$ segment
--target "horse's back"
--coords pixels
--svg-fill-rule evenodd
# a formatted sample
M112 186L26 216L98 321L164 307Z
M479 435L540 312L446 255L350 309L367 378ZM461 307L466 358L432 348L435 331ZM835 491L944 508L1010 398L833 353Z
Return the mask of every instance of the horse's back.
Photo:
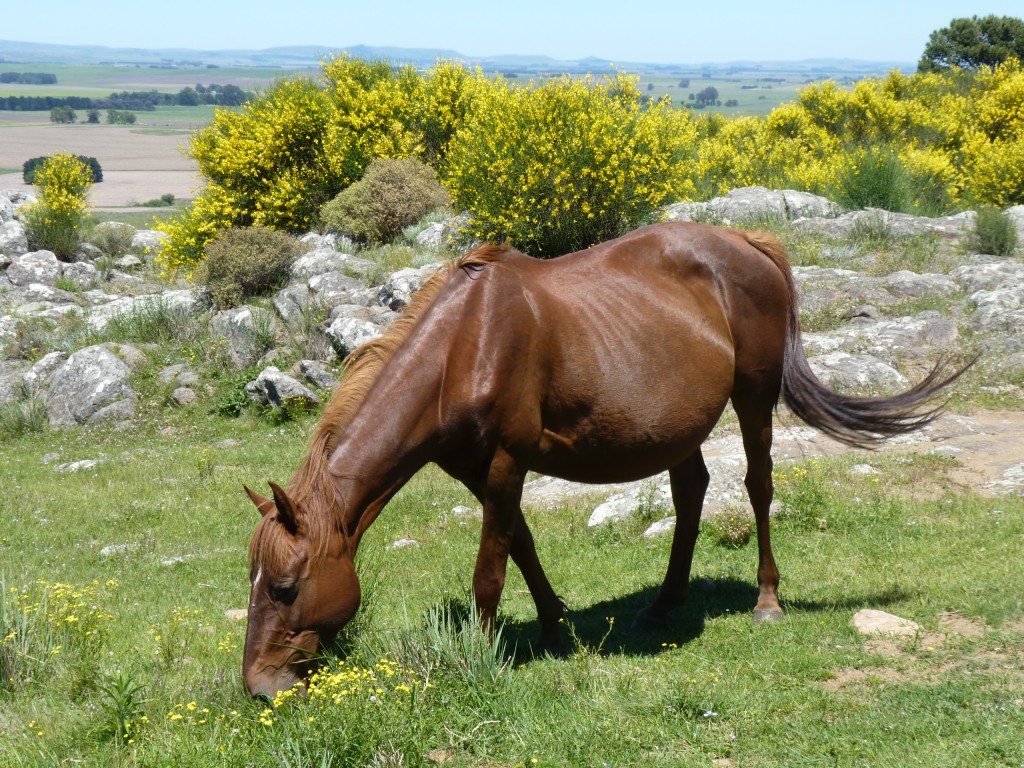
M585 480L641 477L681 462L701 444L717 421L749 359L762 367L780 356L785 317L778 309L786 291L778 269L740 233L701 225L665 224L648 227L592 248L547 261L512 254L490 273L487 285L478 285L470 313L495 313L486 320L491 374L501 412L515 416L506 420L520 431L514 439L537 448L530 464L541 472Z

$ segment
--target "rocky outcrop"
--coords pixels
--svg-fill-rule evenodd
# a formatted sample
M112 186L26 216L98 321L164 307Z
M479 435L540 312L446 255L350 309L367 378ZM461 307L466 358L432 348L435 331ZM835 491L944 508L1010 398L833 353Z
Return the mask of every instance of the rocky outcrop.
M725 224L738 224L769 221L783 222L812 217L836 217L843 211L837 204L823 197L795 190L770 190L764 187L755 186L735 189L723 196L709 201L680 203L668 207L665 211L664 221L701 221Z
M102 346L92 346L78 351L71 355L54 374L46 398L46 408L51 428L58 428L123 421L134 415L137 397L129 384L130 368L113 353Z

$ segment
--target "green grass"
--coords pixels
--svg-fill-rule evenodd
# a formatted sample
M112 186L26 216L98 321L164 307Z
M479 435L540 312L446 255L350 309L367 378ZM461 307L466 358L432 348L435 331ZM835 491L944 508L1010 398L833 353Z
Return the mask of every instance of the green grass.
M1024 534L1024 500L987 500L958 492L944 477L952 459L870 457L883 475L864 477L849 470L864 458L818 461L778 472L784 507L773 528L787 618L778 624L754 627L756 546L724 547L707 535L698 542L689 601L662 635L637 637L627 630L632 616L653 594L667 564L668 539L645 542L634 524L588 531L587 508L570 506L528 515L551 580L567 602L575 652L568 660L532 659L528 647L538 628L532 602L513 567L502 604L507 664L467 638L470 631L444 617L464 610L479 528L445 514L472 497L436 469L426 469L394 500L365 538L359 560L368 594L358 633L347 640L348 665L330 667L341 679L353 669L373 669L386 651L402 671L380 683L382 693L323 703L286 702L274 712L245 698L239 677L243 625L226 618L224 610L244 607L248 597L246 544L257 517L240 488L283 479L300 459L313 422L308 418L273 426L254 417L231 419L164 408L153 371L140 372L142 420L132 431L87 430L28 434L2 443L0 549L7 626L18 626L12 588L33 597L49 589L52 619L37 626L24 652L48 663L7 656L16 680L0 687L0 765L39 766L67 760L94 765L430 765L427 754L459 766L601 765L696 766L727 757L736 765L1018 765L1024 758L1022 593L1019 542ZM885 651L860 639L848 624L859 608L880 608L920 622L924 634ZM981 636L934 640L942 613L954 611L988 627ZM53 584L76 585L85 595L76 623L55 595ZM89 458L102 463L73 475L54 474L54 465ZM92 640L67 627L80 623L97 628ZM397 538L414 538L420 547L387 549Z

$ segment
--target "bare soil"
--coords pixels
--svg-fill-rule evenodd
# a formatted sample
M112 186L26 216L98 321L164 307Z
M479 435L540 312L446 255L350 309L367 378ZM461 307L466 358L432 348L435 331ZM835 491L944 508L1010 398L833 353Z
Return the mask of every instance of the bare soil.
M104 180L90 189L89 204L97 208L114 208L137 205L169 193L178 198L191 199L202 185L196 164L183 153L190 137L187 130L155 130L148 127L104 125L8 124L0 127L0 168L19 169L29 158L65 152L97 158L103 171ZM34 190L22 181L21 172L0 175L0 188Z

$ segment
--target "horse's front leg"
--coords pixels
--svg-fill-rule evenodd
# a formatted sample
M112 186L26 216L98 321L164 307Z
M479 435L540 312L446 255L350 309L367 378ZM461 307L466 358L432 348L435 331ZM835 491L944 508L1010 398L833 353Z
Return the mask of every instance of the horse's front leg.
M485 483L467 483L483 504L483 526L473 581L474 596L481 621L488 626L492 625L506 578L507 560L510 554L522 574L535 603L541 627L540 651L562 656L566 651L562 637L561 625L564 614L562 603L554 592L537 556L533 538L520 506L525 473L508 453L499 449L491 463Z
M492 626L506 578L507 560L512 548L521 514L519 507L521 497L524 474L510 455L499 449L489 466L486 481L473 490L483 504L483 519L480 543L473 578L473 589L478 614L482 623L488 627Z

